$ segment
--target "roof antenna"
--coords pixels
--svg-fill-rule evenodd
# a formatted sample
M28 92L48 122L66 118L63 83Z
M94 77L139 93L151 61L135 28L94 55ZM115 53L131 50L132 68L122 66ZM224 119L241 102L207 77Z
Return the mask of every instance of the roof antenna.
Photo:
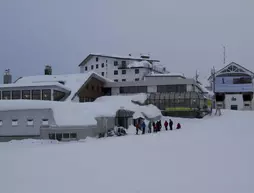
M225 66L226 60L226 48L223 44L223 63Z

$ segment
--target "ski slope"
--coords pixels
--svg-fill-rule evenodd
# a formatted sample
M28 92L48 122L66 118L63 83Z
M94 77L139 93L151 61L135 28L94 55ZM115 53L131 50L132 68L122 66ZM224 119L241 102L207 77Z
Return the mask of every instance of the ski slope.
M38 141L28 140L20 142L14 141L7 143L0 143L0 190L4 193L77 193L85 192L94 193L180 193L247 193L254 192L254 155L253 151L254 143L254 118L254 112L224 111L221 117L207 117L201 120L179 119L173 119L175 123L179 121L183 128L178 130L136 136L131 134L125 137L98 139L88 139L80 142L60 143L45 141Z

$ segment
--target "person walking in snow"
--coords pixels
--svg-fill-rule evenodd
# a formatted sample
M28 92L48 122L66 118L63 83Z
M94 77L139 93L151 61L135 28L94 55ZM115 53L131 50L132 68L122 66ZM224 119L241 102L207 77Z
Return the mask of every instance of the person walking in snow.
M170 118L169 123L170 130L173 130L173 122Z
M181 125L182 124L178 123L176 129L181 129Z
M142 134L146 134L145 133L146 126L145 121L143 121L141 126L142 128Z
M164 123L165 130L167 131L168 129L168 124L167 119Z
M148 128L148 133L151 133L152 131L152 125L151 121L149 121Z
M153 132L156 132L156 125L154 121L153 120L152 126L153 124Z
M140 127L138 122L137 120L136 127L136 135L138 135L139 127Z
M158 120L156 123L156 132L159 132L160 130L160 124Z

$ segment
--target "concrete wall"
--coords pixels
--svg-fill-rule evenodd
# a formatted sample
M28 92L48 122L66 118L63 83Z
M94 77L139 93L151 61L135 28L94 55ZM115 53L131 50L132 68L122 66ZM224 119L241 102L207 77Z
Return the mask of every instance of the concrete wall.
M231 105L237 105L238 110L244 110L244 105L243 98L242 94L226 94L225 97L225 108L227 109L231 109ZM236 99L237 100L232 100L232 98Z
M99 59L97 63L96 58L97 56L93 56L86 64L85 66L81 66L80 68L80 72L82 73L90 71L93 71L101 75L104 73L104 77L108 78L112 80L118 80L118 82L122 82L123 78L124 79L127 81L135 81L135 79L137 79L142 80L144 76L151 72L151 70L146 68L139 68L139 74L135 74L135 69L124 69L126 70L126 74L122 74L122 69L118 69L121 65L122 61L126 61L126 65L128 65L133 62L134 62L134 60L122 59L118 59L106 57L98 56L98 60ZM118 66L114 66L114 61L116 61L118 62ZM115 70L119 72L118 73L116 76L114 73ZM87 71L85 71L85 67L87 66ZM104 65L104 67L102 67L102 62ZM98 63L98 68L96 68L96 66ZM93 70L91 67L93 64Z
M20 137L25 136L39 136L40 134L40 127L42 124L42 119L47 119L49 125L54 124L55 124L55 119L54 121L53 113L51 109L35 109L31 110L27 109L28 110L16 110L4 111L0 111L0 121L1 119L2 123L0 126L0 135L1 137L14 136ZM33 125L28 125L28 120L33 120ZM17 120L17 125L12 125L13 121L13 120Z

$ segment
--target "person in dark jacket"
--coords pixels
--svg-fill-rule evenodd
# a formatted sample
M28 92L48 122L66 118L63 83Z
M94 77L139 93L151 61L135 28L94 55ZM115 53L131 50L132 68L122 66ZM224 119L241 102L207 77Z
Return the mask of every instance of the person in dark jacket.
M176 129L181 129L181 125L182 124L178 123Z
M156 123L156 132L159 132L160 130L160 124L158 120Z
M167 119L164 123L165 130L167 131L168 129L168 124Z
M156 132L156 126L155 122L152 123L153 127L153 132Z
M152 131L152 125L151 121L149 121L148 128L148 133L151 133Z
M137 121L136 126L136 135L138 135L139 129L139 123Z
M173 122L170 118L169 123L170 130L173 130Z
M141 125L142 129L142 134L145 134L146 125L144 121L143 121Z
M159 121L159 130L160 132L162 128L162 124L160 119Z

